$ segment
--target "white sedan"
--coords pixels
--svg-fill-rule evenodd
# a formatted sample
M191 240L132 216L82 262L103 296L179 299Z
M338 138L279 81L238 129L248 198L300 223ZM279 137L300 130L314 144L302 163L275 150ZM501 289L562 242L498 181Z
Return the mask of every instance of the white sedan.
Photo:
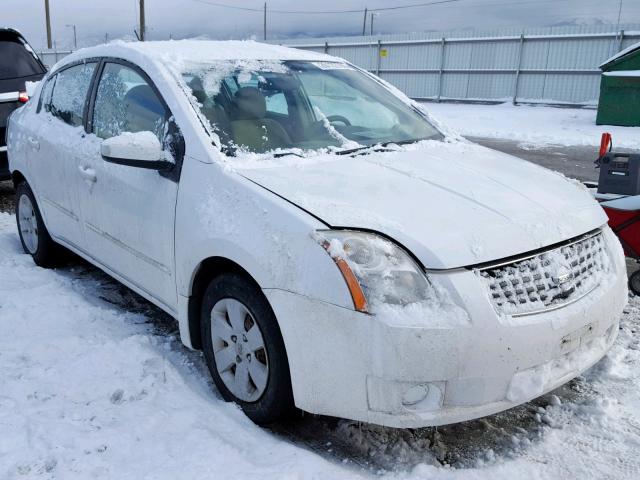
M17 219L22 245L39 266L51 266L60 261L62 247L77 253L178 319L183 344L203 352L216 385L225 399L237 402L252 420L265 425L298 410L397 427L415 427L464 421L507 409L560 386L601 359L614 341L627 295L624 256L602 210L584 189L559 174L465 141L438 126L420 106L380 79L340 59L322 54L249 42L174 41L112 44L79 50L51 69L29 103L11 116L8 134L9 165L17 191Z

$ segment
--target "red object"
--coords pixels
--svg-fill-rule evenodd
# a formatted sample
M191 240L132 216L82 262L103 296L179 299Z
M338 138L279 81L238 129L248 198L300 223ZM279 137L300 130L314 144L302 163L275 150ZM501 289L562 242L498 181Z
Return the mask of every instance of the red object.
M605 205L601 205L605 211L609 219L609 225L618 237L623 247L626 256L637 260L640 256L640 210L624 210L612 208Z
M19 94L19 96L18 101L21 103L27 103L29 99L29 97L26 91L21 91Z
M612 142L612 137L610 133L606 132L604 134L603 132L601 139L601 143L599 153L599 158L601 158L610 150Z

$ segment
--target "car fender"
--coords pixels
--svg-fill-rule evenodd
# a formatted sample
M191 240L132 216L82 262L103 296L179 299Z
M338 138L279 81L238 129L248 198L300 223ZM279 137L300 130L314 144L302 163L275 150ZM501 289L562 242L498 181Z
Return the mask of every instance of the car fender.
M282 289L352 309L353 305L349 292L337 266L315 238L315 230L327 227L323 223L292 204L217 163L207 164L186 157L183 169L176 213L176 277L178 293L183 296L191 296L194 277L203 261L212 257L221 257L232 261L246 270L262 289Z

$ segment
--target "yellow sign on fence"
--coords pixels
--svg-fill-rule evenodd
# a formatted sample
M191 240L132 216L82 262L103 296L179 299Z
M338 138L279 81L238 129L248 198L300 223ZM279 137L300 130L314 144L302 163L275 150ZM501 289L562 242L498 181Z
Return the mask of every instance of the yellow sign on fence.
M380 49L380 57L387 57L388 55L388 50L383 48L384 49Z

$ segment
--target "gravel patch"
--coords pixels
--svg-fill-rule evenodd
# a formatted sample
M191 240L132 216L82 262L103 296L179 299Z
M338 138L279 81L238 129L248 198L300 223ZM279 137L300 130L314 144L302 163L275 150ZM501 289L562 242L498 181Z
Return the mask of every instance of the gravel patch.
M14 196L15 192L11 181L0 181L0 212L14 213L15 209L15 203Z

